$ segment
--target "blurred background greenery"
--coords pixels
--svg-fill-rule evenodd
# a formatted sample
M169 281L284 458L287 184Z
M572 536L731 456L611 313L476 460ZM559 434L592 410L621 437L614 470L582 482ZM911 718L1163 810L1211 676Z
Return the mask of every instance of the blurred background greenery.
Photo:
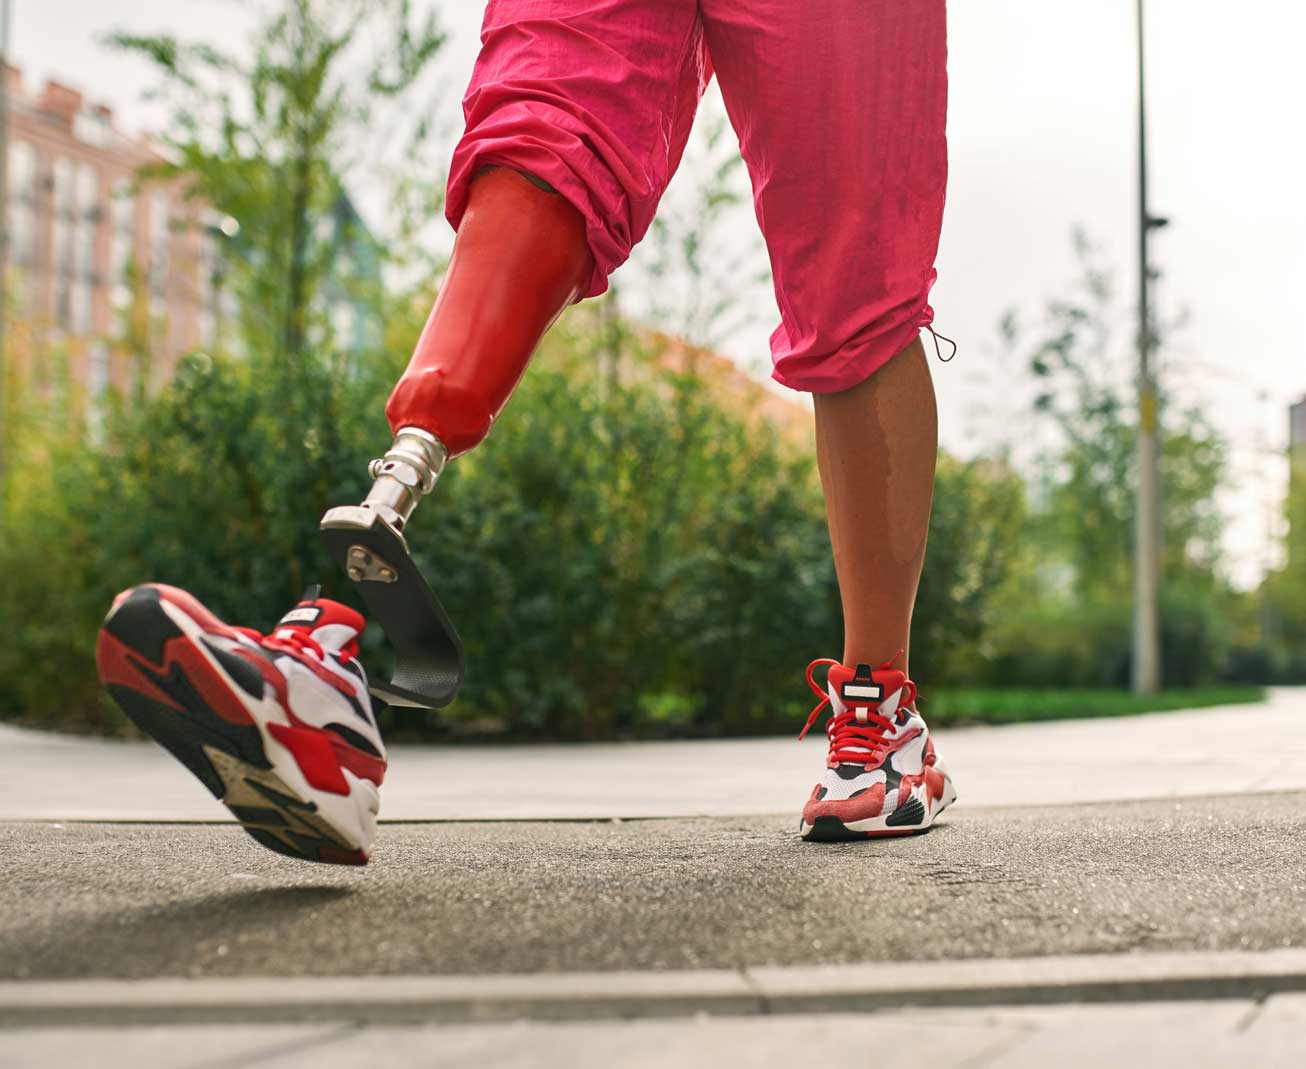
M290 0L269 23L250 57L162 38L119 36L114 45L150 58L174 110L165 155L141 173L140 183L167 183L240 227L224 244L220 275L231 322L161 377L144 295L123 309L110 340L130 371L90 407L65 345L34 332L14 336L28 356L6 362L0 481L0 715L27 724L118 733L130 730L95 682L93 635L114 593L147 578L186 587L230 621L269 628L310 581L348 602L353 594L317 542L317 519L328 506L362 499L368 462L389 440L382 407L428 311L442 268L421 237L440 213L439 182L417 168L392 174L393 233L367 235L343 194L341 150L403 101L443 41L437 25L397 1L359 6ZM730 290L698 254L731 193L730 158L704 170L687 226L654 229L660 263L706 295L677 339L625 317L617 292L570 311L553 332L487 445L453 463L409 530L410 543L463 634L469 658L468 684L455 705L437 716L385 714L391 730L407 737L612 738L720 735L796 730L811 703L801 676L807 658L839 652L839 606L809 436L699 346L732 322ZM1219 489L1229 480L1226 444L1198 410L1169 405L1164 418L1164 694L1141 702L1126 693L1130 669L1133 413L1128 388L1114 372L1130 360L1113 270L1086 236L1075 235L1081 282L1044 308L1014 309L997 332L1001 358L1042 387L1011 436L1043 443L1029 464L1000 443L972 460L942 454L911 657L926 711L937 722L1109 714L1256 698L1261 683L1306 681L1306 478L1293 480L1283 561L1256 590L1234 590L1221 566ZM369 633L363 654L371 672L387 670L384 636ZM365 16L376 52L360 56L354 23ZM142 290L146 272L129 263L124 283ZM431 134L420 123L405 132L417 151ZM353 313L347 325L331 312L343 294Z

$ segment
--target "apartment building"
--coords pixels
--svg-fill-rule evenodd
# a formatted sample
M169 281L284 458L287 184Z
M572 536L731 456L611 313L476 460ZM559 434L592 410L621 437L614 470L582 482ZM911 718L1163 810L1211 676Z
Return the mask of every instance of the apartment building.
M78 89L48 80L39 91L26 85L20 69L7 67L8 177L5 222L9 335L8 355L19 369L40 375L42 368L32 366L36 353L58 352L68 363L72 379L92 402L111 382L122 388L141 369L120 343L131 320L145 335L152 361L147 373L156 382L168 377L179 355L214 339L220 295L214 283L219 237L210 211L184 196L176 182L141 182L141 169L162 159L147 138L129 136L116 127L110 108L88 101Z

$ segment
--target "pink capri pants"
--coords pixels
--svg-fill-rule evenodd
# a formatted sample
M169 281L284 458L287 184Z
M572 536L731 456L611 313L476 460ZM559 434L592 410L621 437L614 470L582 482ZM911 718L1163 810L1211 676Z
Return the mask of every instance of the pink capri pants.
M470 179L486 164L506 165L545 180L583 214L596 267L586 295L597 295L646 232L683 152L701 94L715 71L751 179L756 214L767 245L782 322L770 336L775 380L794 389L829 393L857 385L909 344L933 318L929 297L946 190L946 24L944 0L490 0L484 18L481 50L464 103L466 129L452 160L446 215L456 229L467 204Z

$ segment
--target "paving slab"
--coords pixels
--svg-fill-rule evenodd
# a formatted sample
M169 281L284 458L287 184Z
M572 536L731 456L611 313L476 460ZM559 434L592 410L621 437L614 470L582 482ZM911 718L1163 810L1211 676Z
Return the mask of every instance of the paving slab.
M787 817L566 823L445 823L388 826L366 870L314 866L266 852L235 827L14 823L0 826L0 857L21 859L0 883L0 977L11 979L97 977L476 974L753 967L1147 951L1256 950L1306 946L1306 851L1306 794L1269 795L950 812L928 835L848 844L804 844Z
M357 1033L356 1025L292 1026L271 1024L252 1026L219 1025L86 1027L51 1027L0 1031L1 1064L7 1069L65 1069L81 1065L92 1069L215 1069L256 1064L308 1064L308 1054L325 1041L334 1041Z
M483 820L730 816L798 812L822 766L821 739L767 738L580 745L395 747L382 797L382 820ZM966 806L1039 805L1306 789L1306 688L1272 690L1266 703L1129 717L941 730L937 742ZM179 764L152 743L72 738L0 726L0 819L211 821L231 818ZM1256 739L1255 746L1232 743L1236 738Z
M804 1066L910 1069L925 1064L944 1069L1096 1069L1103 1065L1143 1065L1160 1069L1299 1069L1306 1046L1306 995L1280 995L1261 1002L1242 1000L978 1009L885 1010L856 1013L739 1017L707 1015L671 1020L540 1022L411 1026L351 1024L321 1029L293 1029L282 1026L168 1026L0 1031L7 1068L36 1069L82 1063L106 1069L234 1069L241 1067L349 1069L362 1064L404 1069L437 1065L445 1069L674 1069L695 1065L728 1065L735 1069Z
M923 1064L949 1069L1094 1069L1106 1064L1191 1069L1226 1069L1230 1064L1257 1069L1300 1069L1306 1027L1271 1039L1244 1025L1257 1008L1249 1001L1074 1007L1033 1007L1017 1010L880 1012L744 1019L707 1017L687 1022L636 1021L581 1024L525 1024L495 1031L485 1027L365 1030L315 1052L314 1065L326 1069L354 1065L370 1051L386 1066L432 1065L437 1050L440 1066L507 1069L665 1069L690 1065L866 1067L910 1069ZM290 1054L266 1063L276 1068L305 1063Z

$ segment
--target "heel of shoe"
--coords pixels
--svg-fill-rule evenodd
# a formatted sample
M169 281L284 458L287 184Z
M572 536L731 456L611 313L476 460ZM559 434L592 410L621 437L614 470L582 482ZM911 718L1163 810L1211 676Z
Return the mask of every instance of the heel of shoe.
M222 782L205 753L210 747L227 753L254 767L270 768L258 728L247 715L244 723L234 723L230 710L227 717L218 716L208 706L177 654L191 641L165 611L156 588L139 586L118 600L98 635L96 653L98 674L109 695L139 730L159 743L192 772L215 797L222 798Z

